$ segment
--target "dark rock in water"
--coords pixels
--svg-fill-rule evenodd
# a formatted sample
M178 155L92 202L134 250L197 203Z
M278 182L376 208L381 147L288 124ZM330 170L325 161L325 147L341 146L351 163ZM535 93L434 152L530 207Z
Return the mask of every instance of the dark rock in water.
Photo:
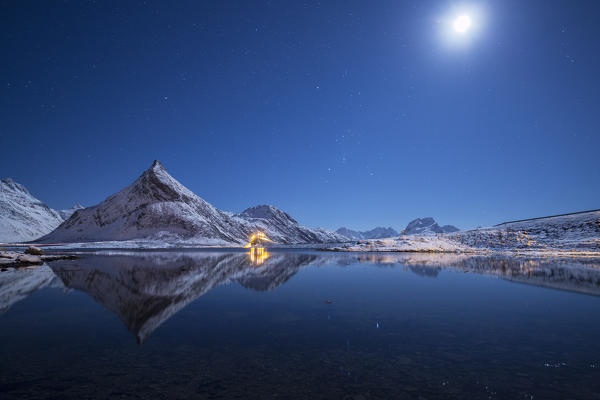
M23 254L19 255L16 259L17 264L40 265L44 263L43 262L40 256L35 255Z
M42 250L42 249L39 248L35 246L30 246L25 250L25 254L34 255L35 255L39 256L44 254Z
M15 268L41 265L48 261L63 260L70 260L78 258L72 255L61 255L57 254L53 255L37 255L20 253L12 251L0 251L0 266L4 268Z

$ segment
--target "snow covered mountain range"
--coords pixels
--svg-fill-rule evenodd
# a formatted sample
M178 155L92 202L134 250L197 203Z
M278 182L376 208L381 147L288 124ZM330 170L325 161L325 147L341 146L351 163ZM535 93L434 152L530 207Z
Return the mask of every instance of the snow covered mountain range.
M304 227L284 212L274 207L263 205L250 208L238 214L227 213L216 208L183 186L168 173L159 161L154 161L151 167L129 186L95 206L79 210L55 230L39 240L43 242L62 242L123 241L141 239L155 240L172 243L212 245L233 245L245 243L251 233L260 230L276 242L286 244L340 242L348 239L336 233L320 229L311 229Z
M349 251L414 251L441 252L516 251L520 252L577 251L600 252L600 210L506 223L493 227L462 231L451 225L439 226L432 217L420 218L410 222L400 235L394 229L380 227L364 232L341 228L336 233L319 228L313 229L302 226L288 214L270 205L261 205L249 208L237 214L217 209L182 185L170 175L159 162L155 161L150 168L129 186L95 206L83 209L79 204L68 210L54 210L32 196L25 187L9 179L0 180L0 242L19 242L35 240L44 243L71 243L75 246L120 247L169 247L202 245L235 246L245 243L252 232L263 231L278 244L305 244L346 243L334 249Z
M77 210L84 207L78 204L72 208L67 210L54 210L36 198L22 185L13 181L12 179L7 178L0 180L0 242L20 242L33 240L52 231L68 218Z
M336 230L337 233L346 237L353 240L376 239L387 238L397 236L400 234L397 231L390 227L387 228L383 227L377 227L373 229L366 231L357 231L353 230L343 227Z
M389 251L412 252L453 252L474 253L505 252L534 255L589 256L597 256L600 252L600 210L589 211L506 223L492 227L446 233L433 234L418 234L404 235L394 238L365 240L341 245L334 250L342 251Z
M431 235L441 233L447 233L459 231L459 229L451 225L439 226L434 219L430 217L420 218L411 221L401 233L401 234L406 235L420 234L423 235ZM382 227L377 227L367 231L357 231L342 227L335 232L352 240L381 239L395 237L400 235L397 231L390 227L386 228Z

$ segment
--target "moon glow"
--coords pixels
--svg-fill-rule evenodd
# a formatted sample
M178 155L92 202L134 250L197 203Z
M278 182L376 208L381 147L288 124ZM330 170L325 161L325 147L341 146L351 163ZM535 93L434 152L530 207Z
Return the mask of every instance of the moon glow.
M460 15L454 20L453 25L454 30L459 33L465 33L470 29L472 25L472 21L469 15Z

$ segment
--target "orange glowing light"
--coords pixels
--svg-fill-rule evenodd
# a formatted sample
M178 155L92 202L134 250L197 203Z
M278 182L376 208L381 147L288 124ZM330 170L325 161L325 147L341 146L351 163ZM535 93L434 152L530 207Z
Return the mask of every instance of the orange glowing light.
M273 243L273 241L268 238L263 232L258 232L251 235L249 243L244 246L244 248L248 248L253 247L260 246L267 242Z
M260 265L264 263L270 256L271 255L267 252L265 248L258 248L252 247L249 252L250 262L255 265Z

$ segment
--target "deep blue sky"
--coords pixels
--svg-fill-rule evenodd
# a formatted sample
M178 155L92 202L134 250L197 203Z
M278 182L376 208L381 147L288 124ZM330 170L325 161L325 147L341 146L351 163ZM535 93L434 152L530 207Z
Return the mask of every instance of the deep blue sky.
M441 223L467 228L515 219L600 207L600 1L520 0L466 2L436 1L132 1L0 1L1 42L0 177L10 176L52 207L65 208L77 202L92 206L130 183L157 158L176 179L219 208L238 212L254 204L268 203L282 208L304 224L335 229L342 225L361 230L381 224L399 229L415 217L433 216ZM450 44L444 26L457 10L476 8L478 29L468 33L469 42Z

